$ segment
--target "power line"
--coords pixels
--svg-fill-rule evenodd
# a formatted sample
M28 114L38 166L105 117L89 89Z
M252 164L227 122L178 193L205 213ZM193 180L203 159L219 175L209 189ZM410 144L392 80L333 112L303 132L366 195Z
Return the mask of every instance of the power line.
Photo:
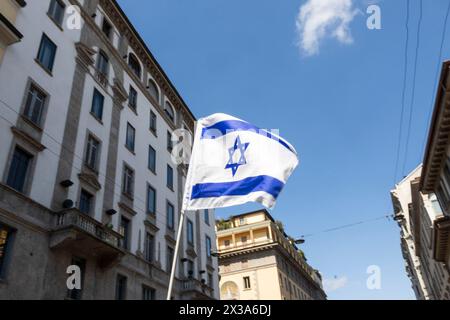
M415 58L414 64L412 94L411 99L410 110L406 140L406 144L403 163L402 168L402 174L405 175L405 170L407 159L409 148L411 128L413 117L414 112L415 94L416 84L417 66L418 58L420 43L420 37L422 21L423 1L424 0L420 0L418 27L416 39Z
M84 159L73 151L70 150L50 134L43 129L42 133L53 141L62 148L65 149L72 154L77 158L83 163ZM81 172L82 168L77 166L75 163L70 163L68 160L61 158L57 151L53 151L53 150L47 147L46 150L57 158L55 159L61 160ZM138 202L143 203L145 208L148 202L142 199L136 195L134 195L134 200L138 200L134 204L134 208L143 212L146 213L148 209L144 209L135 204ZM167 226L166 221L158 218L160 215L165 216L166 214L160 211L155 208L155 220L162 224L162 225ZM106 176L106 174L99 171L98 175L105 178L105 182L109 181L111 183L120 190L121 186L112 179ZM7 108L13 112L17 115L20 116L19 112L18 112L4 101L0 98L0 104ZM0 114L0 118L12 126L16 125ZM122 195L114 191L113 192L114 195L120 198Z
M427 116L428 121L426 129L424 135L422 146L423 154L425 151L425 146L427 137L431 122L432 111L434 108L434 104L435 94L437 90L439 75L439 71L441 68L443 48L445 38L447 30L447 25L450 12L450 1L449 1L444 21L441 40L439 54L435 74L435 82L433 87L433 91L431 92L430 107L428 113L428 118Z
M388 219L393 218L394 215L390 214L389 215L385 215L378 217L370 219L359 221L352 223L335 227L316 232L308 234L302 235L301 238L305 238L317 235L319 234L328 233L340 230L345 229L359 225L366 224L370 222L374 222L379 221L383 219Z
M410 0L407 0L406 13L406 22L405 26L406 30L406 37L404 55L404 73L403 78L402 101L402 105L400 119L399 131L397 147L397 152L395 170L394 181L394 185L396 182L398 173L398 169L400 158L400 153L402 136L403 128L403 120L405 107L406 89L407 76L408 64L408 56L409 34L409 8Z

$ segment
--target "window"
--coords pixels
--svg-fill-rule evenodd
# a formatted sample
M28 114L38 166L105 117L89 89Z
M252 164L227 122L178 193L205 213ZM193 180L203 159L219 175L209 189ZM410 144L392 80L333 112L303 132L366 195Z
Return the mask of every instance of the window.
M211 273L208 273L208 285L211 289L212 288L214 287L214 283L213 276Z
M9 170L7 181L7 185L16 190L20 192L24 192L25 185L27 176L31 162L33 157L28 153L22 149L17 146L14 151Z
M172 266L174 254L174 250L173 248L168 246L167 249L167 262L166 260L167 266L166 271L169 272L170 272Z
M51 72L53 69L56 53L57 47L44 33L43 35L40 44L38 53L37 60L40 64L43 67L47 70Z
M144 285L142 287L142 300L156 300L156 290L152 288L148 287Z
M224 240L224 245L225 247L229 247L230 245L230 240Z
M241 240L242 244L246 244L247 242L247 236L243 236L242 238L241 236Z
M206 253L206 254L209 259L212 255L212 247L211 238L208 236L205 237Z
M103 111L104 101L104 96L96 89L94 89L94 91L91 109L91 113L96 119L101 120L102 120Z
M121 241L122 241L121 246L123 249L127 250L129 249L130 231L130 220L129 220L123 216L122 215L120 222L120 233L123 237Z
M133 197L134 189L134 170L130 168L127 166L124 167L123 178L123 193L128 196L131 197Z
M129 151L134 152L135 148L135 128L129 123L127 124L126 139L126 146Z
M138 78L141 78L141 67L139 62L135 55L132 53L130 53L129 56L128 60L128 64L130 68Z
M245 225L246 223L246 219L243 217L241 217L239 221L240 221L239 224L240 225Z
M147 213L150 214L155 215L156 213L156 191L153 187L149 186L148 185L147 196Z
M169 102L166 102L165 109L164 109L166 114L174 124L175 121L175 117L174 110L173 108Z
M204 222L208 225L210 225L209 215L209 211L210 210L206 209L204 211Z
M127 277L126 277L122 275L118 274L116 280L116 288L115 299L118 300L125 300L126 298L126 297Z
M174 229L174 206L170 203L168 202L166 207L167 221L167 227L172 230Z
M149 146L148 166L148 169L154 173L156 173L156 150L151 146Z
M192 278L192 277L194 273L194 262L191 260L186 261L188 262L188 277Z
M89 135L88 138L86 150L85 163L86 166L93 170L97 170L100 150L100 142L91 135Z
M35 124L39 126L41 123L41 119L43 112L45 103L47 96L41 91L32 84L29 89L25 107L24 112L24 116Z
M107 76L108 75L109 63L109 59L106 54L102 51L99 51L99 53L97 63L97 69L103 76Z
M86 264L86 260L81 258L73 257L71 263L71 265L75 265L79 267L80 268L81 278L81 289L76 289L68 290L68 298L74 300L81 300L82 298L82 289L84 286L83 282L84 283Z
M129 94L129 104L128 102L129 107L136 111L137 107L137 97L138 95L136 90L131 86L130 85Z
M194 243L194 226L192 221L188 219L187 222L187 240L188 244L193 245Z
M169 130L168 132L167 130L167 150L170 152L172 152L173 148L172 135Z
M171 166L167 165L167 187L173 191L173 168Z
M82 213L89 215L91 214L93 198L93 195L83 189L82 189L80 194L79 209Z
M156 83L152 80L150 79L148 83L148 87L147 87L150 94L155 100L155 101L159 103L159 92Z
M145 257L148 262L152 262L154 259L154 237L152 234L148 233L146 233L145 246Z
M150 131L154 133L155 135L157 132L157 118L156 114L152 111L150 111Z
M60 26L62 25L64 17L65 7L64 3L60 0L51 0L50 5L48 12L48 14L53 20L56 23Z
M109 39L111 39L112 31L112 25L108 22L106 18L103 19L102 27L102 31L106 36Z
M244 289L251 289L250 277L245 277L243 278L244 284Z
M6 264L7 254L9 253L10 243L11 245L12 230L4 225L0 224L0 279L1 279L5 278Z

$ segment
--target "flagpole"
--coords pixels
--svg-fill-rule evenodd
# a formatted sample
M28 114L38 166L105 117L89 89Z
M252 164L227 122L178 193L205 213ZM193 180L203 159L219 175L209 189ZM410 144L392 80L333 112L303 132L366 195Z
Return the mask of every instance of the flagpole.
M172 267L171 271L169 284L167 296L167 300L171 300L174 281L175 276L176 266L178 259L178 255L181 239L182 230L184 221L184 217L185 215L184 210L181 210L180 218L177 237L173 260L172 263Z

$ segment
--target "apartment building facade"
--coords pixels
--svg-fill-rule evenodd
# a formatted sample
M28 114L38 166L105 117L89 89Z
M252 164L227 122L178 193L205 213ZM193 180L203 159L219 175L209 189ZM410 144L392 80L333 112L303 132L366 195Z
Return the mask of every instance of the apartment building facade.
M402 254L405 261L405 269L411 281L412 287L418 300L436 300L449 299L450 280L449 275L449 271L445 264L433 259L434 222L442 217L442 212L438 200L434 194L422 194L419 189L421 178L422 166L420 165L401 181L397 184L395 189L391 191L391 196L395 214L395 219L400 227L401 245Z
M1 5L2 13L6 3L16 10L10 23L21 37L5 46L0 65L0 169L2 173L0 185L0 299L164 299L166 295L187 167L173 162L172 151L177 139L172 133L179 128L193 133L196 119L115 0L62 0L22 1L4 0ZM173 299L218 299L218 261L211 253L215 250L214 211L207 210L199 212L188 212L180 252ZM82 290L67 290L67 267L76 264L82 272Z
M231 217L227 220L217 222L217 244L219 260L220 278L220 296L222 300L323 300L327 298L323 290L321 275L308 264L303 254L289 238L266 210L261 210Z

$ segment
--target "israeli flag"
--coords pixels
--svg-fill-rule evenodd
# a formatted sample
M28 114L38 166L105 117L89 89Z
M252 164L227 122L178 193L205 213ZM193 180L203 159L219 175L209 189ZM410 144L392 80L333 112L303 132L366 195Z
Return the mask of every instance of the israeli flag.
M268 208L273 208L276 200L290 176L299 163L297 153L292 145L271 131L262 129L240 119L224 114L215 114L198 120L186 183L183 205L183 210L195 210L234 206L248 202L258 202Z

